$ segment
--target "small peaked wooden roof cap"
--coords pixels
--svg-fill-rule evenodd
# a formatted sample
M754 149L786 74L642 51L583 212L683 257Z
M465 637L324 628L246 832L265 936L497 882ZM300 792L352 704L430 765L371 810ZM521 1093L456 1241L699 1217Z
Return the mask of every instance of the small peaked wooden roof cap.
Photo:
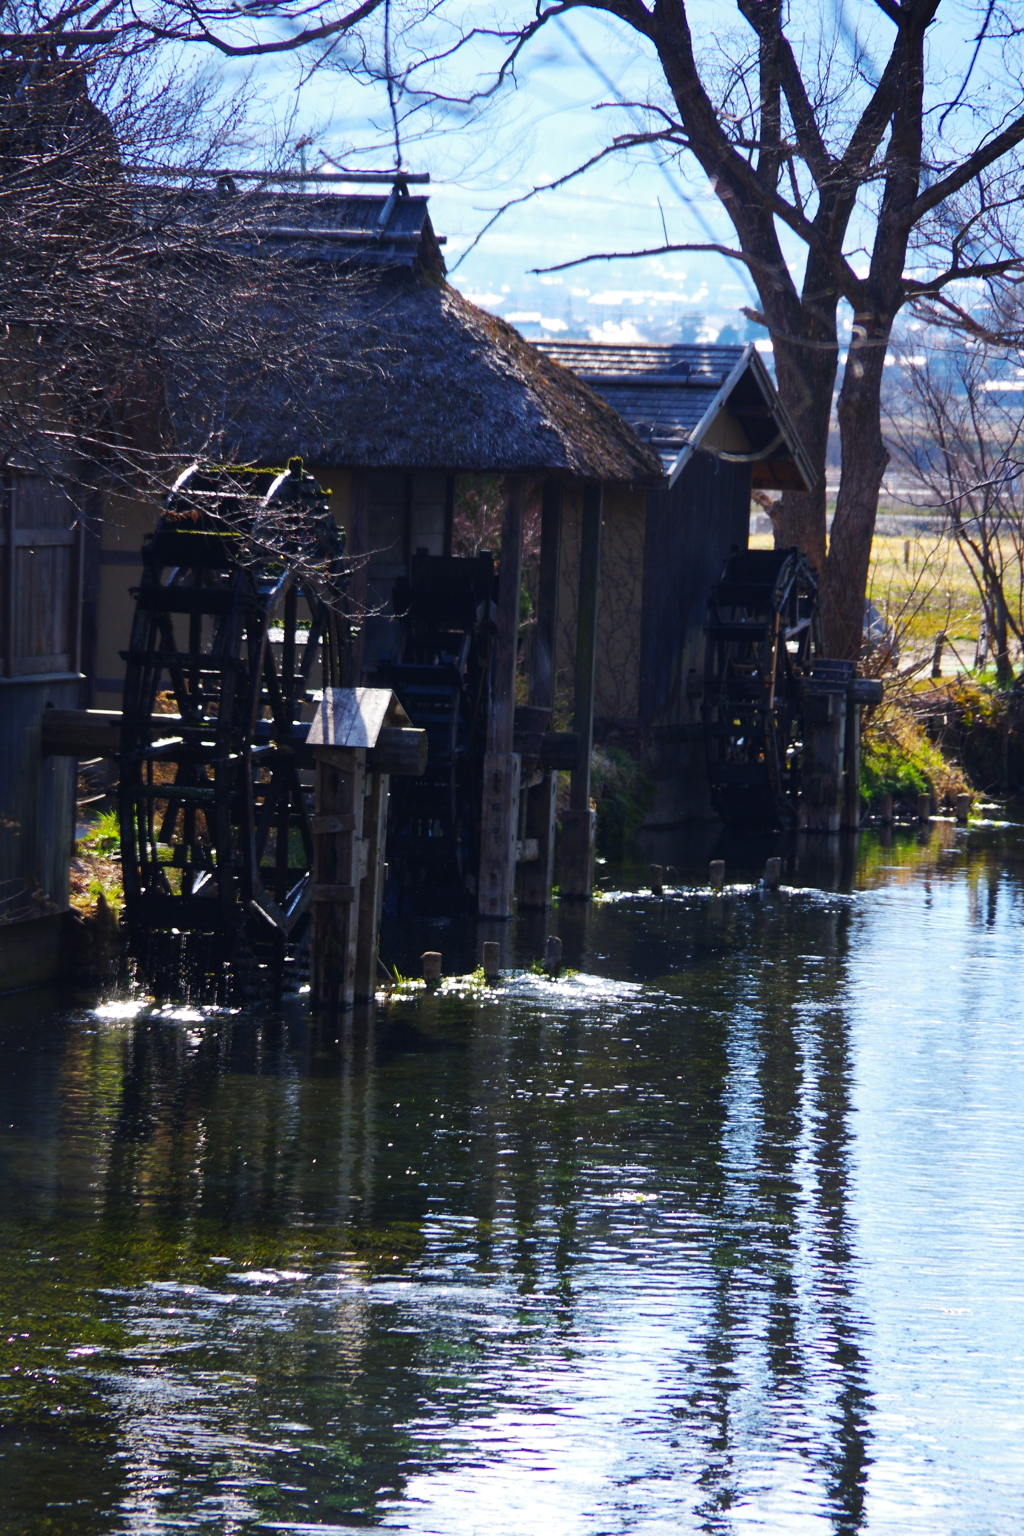
M307 737L307 745L331 748L370 749L376 746L381 730L385 726L410 727L411 721L391 689L358 687L349 689L335 688L326 690Z
M543 340L536 344L539 350L578 374L625 419L644 443L658 453L670 484L675 482L694 452L703 451L727 462L750 463L754 486L810 491L819 477L755 345L656 345ZM720 440L721 424L729 418L736 442Z

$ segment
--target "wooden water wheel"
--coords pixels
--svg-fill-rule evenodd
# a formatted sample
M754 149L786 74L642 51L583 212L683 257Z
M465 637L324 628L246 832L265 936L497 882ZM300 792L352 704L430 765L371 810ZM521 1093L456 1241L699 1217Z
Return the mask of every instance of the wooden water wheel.
M314 689L348 685L349 630L338 609L344 586L344 538L316 481L294 460L270 482L193 467L179 479L155 531L146 541L127 664L121 744L120 815L126 914L134 951L141 954L155 934L210 934L222 959L243 943L269 943L281 953L298 938L306 919L310 891L312 776L305 766L304 746Z
M735 551L710 599L706 632L703 707L710 784L716 809L727 823L792 826L796 822L805 744L805 685L822 650L817 577L807 557L796 549Z

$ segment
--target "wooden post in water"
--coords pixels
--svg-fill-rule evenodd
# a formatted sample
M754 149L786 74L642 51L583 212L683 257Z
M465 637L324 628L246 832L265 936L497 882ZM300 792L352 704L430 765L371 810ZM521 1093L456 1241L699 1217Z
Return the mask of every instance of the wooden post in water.
M562 522L563 488L559 482L548 479L543 488L538 596L532 653L530 687L530 705L536 708L551 710L554 704ZM551 905L554 872L557 784L556 771L539 771L537 780L524 791L526 798L523 834L527 841L537 839L537 857L519 865L517 881L517 897L520 907L545 909Z
M482 965L486 980L500 980L500 944L495 941L485 941L482 947Z
M561 938L554 935L548 935L545 946L544 969L548 975L554 977L560 974L562 966L563 947Z
M842 829L855 831L859 829L861 813L860 802L860 758L861 708L859 704L848 697L846 703L845 736L843 770L843 796Z
M847 692L854 674L854 663L840 660L824 660L814 663L811 677L805 684L805 726L807 734L801 784L800 826L808 832L837 833L844 823L845 794L844 765L847 743Z
M580 761L571 778L569 808L564 815L560 869L561 898L588 899L592 896L596 817L590 803L591 765L593 741L594 696L603 503L603 487L595 482L585 486L583 496L576 649L573 731L580 736Z
M311 882L311 1000L315 1008L340 1011L374 994L383 878L389 776L391 772L418 774L425 770L427 750L426 731L412 729L398 701L389 689L328 689L306 738L316 764L316 802L313 823L313 864Z
M380 920L385 879L385 855L390 773L372 770L367 772L364 787L363 816L363 841L364 853L359 891L358 931L355 968L354 996L357 1001L374 997L377 981Z
M481 916L503 919L512 917L519 823L520 759L513 749L516 669L518 650L519 611L526 482L521 475L507 480L498 587L497 633L492 650L491 673L491 702L484 762L478 909Z
M355 958L358 929L358 896L365 775L365 750L315 749L316 773L316 813L313 820L313 843L311 943L311 997L314 1007L349 1007L354 1001Z

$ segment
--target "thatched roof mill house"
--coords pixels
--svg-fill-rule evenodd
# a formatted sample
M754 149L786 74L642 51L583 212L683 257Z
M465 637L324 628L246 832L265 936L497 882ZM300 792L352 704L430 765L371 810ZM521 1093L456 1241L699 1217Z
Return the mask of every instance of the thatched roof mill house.
M606 530L604 603L620 605L611 652L600 653L596 702L597 736L636 735L646 743L646 764L657 791L648 824L669 825L710 816L700 698L708 597L732 548L747 548L752 489L811 489L816 475L755 346L605 344L568 342L539 342L540 349L588 382L659 456L665 477L656 487L634 493L623 518L631 527L628 549L617 549L613 530Z
M530 705L547 721L555 705L582 740L563 831L562 894L589 893L593 834L589 749L593 731L651 736L659 791L656 820L674 820L707 809L691 785L704 782L697 702L686 680L699 661L704 605L730 545L747 543L751 485L810 484L808 465L756 353L742 348L623 348L574 343L531 345L505 322L473 306L446 283L442 249L423 198L403 182L370 195L320 191L240 195L226 178L212 191L177 194L172 217L199 225L215 216L222 247L267 258L276 278L259 300L268 316L278 301L302 310L293 356L209 353L200 328L158 379L149 446L235 464L280 465L295 454L333 495L334 517L347 531L349 552L367 557L354 591L372 612L361 636L358 675L367 682L394 680L408 633L393 608L395 588L451 556L457 480L464 476L504 476L507 486L486 740L492 822L483 826L478 895L482 913L509 914L517 863L519 900L543 907L551 895L555 776L535 758L517 810L521 766L515 702L522 536L527 488L542 486L540 554L528 685ZM98 537L52 532L45 547L69 547L58 609L69 616L61 642L39 637L33 685L52 691L33 703L35 730L44 702L119 709L143 538L154 525L154 505L109 496ZM66 906L72 782L68 760L55 759L53 793L61 802L27 855L53 903ZM4 570L9 592L22 580L17 554L27 535L19 509L28 493L9 493ZM9 619L5 661L9 682L23 667L26 619ZM282 295L280 273L295 273L294 292Z
M501 546L487 759L513 759L517 642L524 506L528 483L544 482L541 583L530 685L531 706L549 717L555 702L557 633L569 633L573 659L573 726L585 746L574 776L564 849L582 838L575 878L568 858L562 873L562 892L589 893L593 829L589 774L601 524L616 521L618 504L661 477L658 455L583 381L526 343L508 324L474 307L445 282L443 261L424 200L401 184L383 196L286 193L241 199L238 226L219 237L241 249L289 254L292 270L302 274L303 369L289 372L268 358L266 367L231 375L230 362L217 357L206 376L191 363L184 386L173 371L165 381L164 415L178 448L235 463L277 465L296 453L332 496L335 519L347 530L349 553L369 557L354 583L356 597L374 611L361 636L359 673L372 681L405 660L406 630L394 617L394 584L414 579L418 561L451 557L456 476L504 476L509 488ZM95 704L116 708L125 672L120 656L130 624L132 572L153 511L129 504L110 509L99 558L101 624L93 673ZM533 773L517 846L527 851L519 882L520 899L545 905L550 898L554 773ZM498 917L510 914L517 838L512 851L480 856L479 910ZM518 818L518 767L493 777L502 827ZM205 204L223 214L224 192L185 198L179 217L202 221ZM563 586L574 600L558 611ZM308 275L324 272L322 293Z

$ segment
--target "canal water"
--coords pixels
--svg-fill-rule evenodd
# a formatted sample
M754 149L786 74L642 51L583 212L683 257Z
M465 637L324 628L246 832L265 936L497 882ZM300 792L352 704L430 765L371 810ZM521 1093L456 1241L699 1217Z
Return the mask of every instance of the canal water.
M435 995L403 989L339 1032L312 1027L303 998L254 1012L32 993L0 1000L0 1530L4 1533L351 1532L374 1528L451 1536L600 1536L697 1531L989 1536L1024 1529L1024 831L934 823L927 834L863 835L855 855L809 846L789 858L780 895L739 883L714 897L681 859L663 900L640 890L640 870L602 868L603 900L520 925L505 936L509 974L493 989L471 980ZM441 949L447 971L473 969L479 932L438 919L384 938L402 972L423 948ZM561 933L571 974L553 983L528 969L549 928ZM729 875L753 877L736 854Z

